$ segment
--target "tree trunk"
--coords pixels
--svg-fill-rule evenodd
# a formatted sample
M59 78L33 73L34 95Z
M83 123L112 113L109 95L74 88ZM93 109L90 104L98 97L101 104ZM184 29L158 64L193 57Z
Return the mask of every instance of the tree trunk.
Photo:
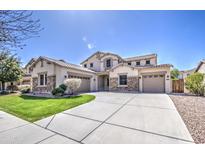
M2 81L2 91L5 91L5 83L6 82Z

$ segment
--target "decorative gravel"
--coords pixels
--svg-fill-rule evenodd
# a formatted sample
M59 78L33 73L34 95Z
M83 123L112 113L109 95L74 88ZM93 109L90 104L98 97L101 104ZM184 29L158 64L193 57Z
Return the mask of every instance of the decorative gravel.
M185 123L191 135L195 142L196 143L205 143L205 97L201 97L184 95L177 95L171 94L170 97L174 103L178 111Z

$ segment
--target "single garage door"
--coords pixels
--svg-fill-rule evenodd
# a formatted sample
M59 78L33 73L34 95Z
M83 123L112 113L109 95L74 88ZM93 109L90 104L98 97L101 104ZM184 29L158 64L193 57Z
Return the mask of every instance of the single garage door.
M70 78L74 78L81 79L81 84L78 90L76 91L79 92L89 92L90 90L90 78L88 77L79 76L75 75L71 75L71 76L68 77Z
M143 92L154 93L164 93L165 91L165 75L161 75L153 74L155 75L149 74L151 75L145 75L141 76L143 77Z

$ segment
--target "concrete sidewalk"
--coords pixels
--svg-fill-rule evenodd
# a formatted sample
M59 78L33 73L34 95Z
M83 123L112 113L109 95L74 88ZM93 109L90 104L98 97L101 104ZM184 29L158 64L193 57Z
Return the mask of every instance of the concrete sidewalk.
M93 93L97 98L91 102L63 112L36 122L33 124L22 120L6 113L0 111L0 143L94 143L109 143L113 144L118 143L132 144L139 143L193 143L193 140L170 98L165 94L143 94L121 93L103 92Z

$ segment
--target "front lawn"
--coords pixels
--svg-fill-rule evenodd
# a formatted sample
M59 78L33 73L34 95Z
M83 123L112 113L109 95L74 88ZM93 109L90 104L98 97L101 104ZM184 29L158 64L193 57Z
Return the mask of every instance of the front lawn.
M47 98L37 97L18 95L2 95L4 96L0 96L0 110L7 112L21 118L26 120L32 122L39 120L52 115L66 110L80 105L89 102L94 99L95 99L95 96L91 95L83 95L67 98Z

